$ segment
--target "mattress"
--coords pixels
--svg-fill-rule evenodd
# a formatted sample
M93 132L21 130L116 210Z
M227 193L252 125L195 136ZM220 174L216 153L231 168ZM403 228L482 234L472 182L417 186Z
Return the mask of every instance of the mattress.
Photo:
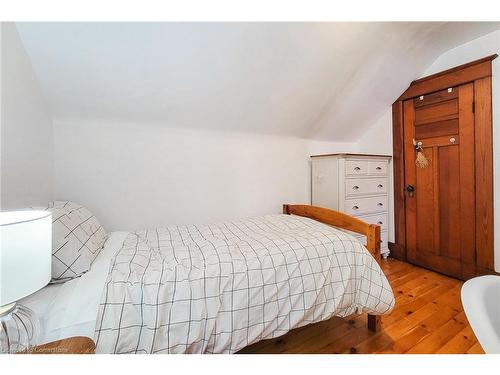
M100 299L109 268L110 261L121 247L129 232L111 232L108 237L103 249L94 261L90 270L82 276L61 284L49 285L37 292L19 301L19 303L28 307L35 312L40 321L40 334L37 340L37 344L41 344L72 336L82 336L94 338L94 334Z

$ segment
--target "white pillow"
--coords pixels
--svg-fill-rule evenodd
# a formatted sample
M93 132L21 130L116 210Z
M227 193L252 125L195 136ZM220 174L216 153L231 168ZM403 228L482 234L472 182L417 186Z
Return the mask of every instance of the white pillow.
M50 203L45 209L52 212L53 226L52 253L52 279L58 281L63 281L77 277L89 270L92 263L102 249L107 236L105 231L96 218L84 207L73 202L65 201L56 201Z

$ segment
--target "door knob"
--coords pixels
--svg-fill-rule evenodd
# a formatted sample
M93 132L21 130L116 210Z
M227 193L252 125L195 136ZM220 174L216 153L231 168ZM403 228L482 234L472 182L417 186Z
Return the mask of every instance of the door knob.
M413 185L407 185L406 190L409 196L409 197L413 197L414 196L415 188Z

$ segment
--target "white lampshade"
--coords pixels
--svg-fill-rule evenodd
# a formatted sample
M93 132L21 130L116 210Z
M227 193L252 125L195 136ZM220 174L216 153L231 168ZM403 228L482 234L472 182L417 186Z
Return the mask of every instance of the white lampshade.
M52 214L48 211L14 211L0 212L0 307L14 302L33 293L48 284L51 278L52 234Z

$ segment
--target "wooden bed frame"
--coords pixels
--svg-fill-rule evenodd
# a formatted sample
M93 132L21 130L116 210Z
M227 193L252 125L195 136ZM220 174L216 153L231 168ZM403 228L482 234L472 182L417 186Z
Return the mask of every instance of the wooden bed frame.
M283 204L283 211L284 214L306 217L323 223L329 225L344 229L367 236L367 248L376 261L380 264L381 260L380 249L380 225L369 224L349 215L329 209L307 205L295 205ZM375 332L380 328L380 317L375 315L368 314L368 330Z

